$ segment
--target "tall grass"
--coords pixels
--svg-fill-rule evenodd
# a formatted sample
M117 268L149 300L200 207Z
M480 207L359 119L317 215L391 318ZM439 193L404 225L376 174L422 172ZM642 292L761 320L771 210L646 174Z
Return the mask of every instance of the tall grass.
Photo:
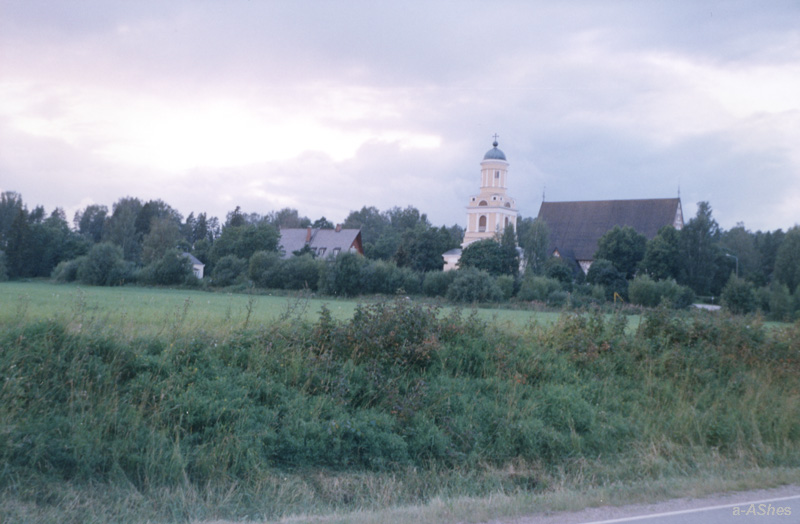
M163 318L158 331L118 336L113 325L123 320L89 311L79 294L72 315L36 321L22 311L3 324L0 341L0 502L20 516L45 515L56 506L76 520L187 520L205 518L277 518L291 514L426 503L434 498L530 493L553 489L566 477L593 486L693 474L716 463L734 462L759 467L800 466L800 325L769 331L753 319L653 311L632 331L625 316L565 313L553 325L530 323L523 329L510 329L458 310L443 311L402 299L355 307L353 317L340 320L326 308L310 320L300 299L269 323L253 322L259 304L253 301L224 327L184 329L195 305L188 299Z

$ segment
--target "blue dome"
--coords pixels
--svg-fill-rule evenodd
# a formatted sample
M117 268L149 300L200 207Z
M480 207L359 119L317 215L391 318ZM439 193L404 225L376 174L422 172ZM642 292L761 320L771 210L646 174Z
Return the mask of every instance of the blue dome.
M488 151L484 156L484 160L498 160L507 161L506 157L503 151L497 148L498 144L495 140L493 143L493 148Z

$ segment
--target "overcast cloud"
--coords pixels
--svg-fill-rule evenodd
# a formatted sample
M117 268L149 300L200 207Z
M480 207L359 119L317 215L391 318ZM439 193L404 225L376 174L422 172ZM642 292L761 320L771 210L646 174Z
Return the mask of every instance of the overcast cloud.
M686 219L694 215L697 201L709 201L721 226L728 229L743 221L748 230L788 228L800 222L800 1L703 2L369 1L20 1L0 0L0 190L20 192L28 206L64 207L69 217L90 203L111 205L121 197L161 198L184 214L204 211L221 218L236 206L260 214L290 206L314 220L324 215L336 223L363 206L417 206L436 225L465 224L467 198L478 190L480 162L496 133L510 163L509 189L523 216L536 216L544 191L549 201L675 197L680 189Z

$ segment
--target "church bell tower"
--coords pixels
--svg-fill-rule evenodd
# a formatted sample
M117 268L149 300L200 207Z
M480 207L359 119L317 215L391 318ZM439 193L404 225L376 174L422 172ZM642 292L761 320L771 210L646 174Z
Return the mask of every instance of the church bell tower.
M488 238L495 238L497 234L502 234L507 225L512 225L516 233L518 211L514 199L507 196L507 176L509 164L503 151L498 149L497 134L491 148L485 155L481 163L481 177L480 192L476 195L471 196L467 208L467 227L462 244L462 248L475 241Z

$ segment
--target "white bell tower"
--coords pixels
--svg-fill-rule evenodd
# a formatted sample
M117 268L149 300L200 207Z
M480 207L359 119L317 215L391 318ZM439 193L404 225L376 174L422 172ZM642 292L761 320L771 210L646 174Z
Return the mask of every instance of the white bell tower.
M481 179L480 192L470 198L467 208L467 227L462 244L462 248L475 241L488 238L493 238L497 235L502 233L507 225L512 225L516 233L518 211L514 199L507 196L507 174L509 165L503 152L498 148L497 135L494 136L493 148L486 153L481 164Z

